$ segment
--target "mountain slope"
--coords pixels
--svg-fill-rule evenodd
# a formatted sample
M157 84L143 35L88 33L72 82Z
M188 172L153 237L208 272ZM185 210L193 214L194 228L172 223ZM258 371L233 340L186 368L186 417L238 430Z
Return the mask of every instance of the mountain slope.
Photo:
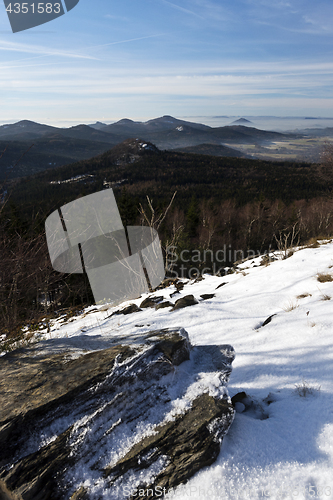
M249 156L242 152L232 148L227 147L227 146L211 144L200 144L196 146L191 146L180 148L175 148L173 151L183 152L184 153L201 154L206 155L226 157L249 158Z
M107 126L101 130L118 134L127 133L134 135L137 134L148 139L145 134L150 134L156 132L161 132L174 129L181 126L189 126L196 129L203 130L210 130L211 127L202 124L180 120L166 114L165 116L149 120L146 122L137 122L127 119L123 119L113 124Z
M174 192L178 192L175 204L182 208L187 207L193 195L197 200L212 199L217 205L224 200L231 199L242 205L255 199L260 196L270 200L279 199L287 203L295 200L313 198L326 194L328 187L318 176L316 168L309 163L273 162L243 158L222 157L158 150L153 144L139 139L129 139L98 156L70 164L43 172L29 179L25 179L15 185L11 195L12 201L19 204L26 211L36 205L43 206L46 211L80 195L83 191L88 194L101 190L107 185L114 187L116 197L120 196L124 188L128 194L134 197L137 204L146 200L146 196L163 203L171 199ZM63 181L80 176L80 182L63 184Z
M288 498L311 498L313 493L327 492L330 498L333 456L333 427L332 418L333 396L333 352L332 337L333 319L332 306L329 298L333 296L333 241L314 248L300 249L287 259L278 254L272 256L269 265L261 265L262 257L251 259L236 267L233 273L222 277L204 275L203 281L185 280L183 291L178 285L178 294L174 284L153 293L172 301L192 293L198 300L197 304L178 310L147 308L125 316L112 313L128 305L125 301L121 307L103 306L91 307L66 323L62 317L52 321L37 335L66 343L74 339L78 353L87 353L97 348L94 344L114 337L114 333L131 336L162 328L183 326L189 334L190 341L196 346L230 344L235 348L236 356L228 388L230 396L237 396L236 417L225 439L216 464L198 473L184 485L178 487L167 496L172 500L190 498L195 500L242 499L261 500L263 496L275 499ZM209 393L214 394L219 373L203 369L198 378ZM101 494L101 484L95 484L94 474L84 476L85 485ZM132 489L138 485L138 478L133 475L128 480L128 486ZM121 490L114 490L114 500L122 500L126 497ZM82 475L75 478L77 488L83 482ZM133 301L138 307L147 295ZM200 298L205 294L215 294L206 300Z
M127 138L126 133L125 135L109 133L104 132L100 129L96 130L90 126L81 124L73 127L60 129L59 133L65 137L71 137L76 139L93 141L102 142L112 145L116 144Z
M23 120L13 124L7 124L0 126L0 140L19 140L17 141L31 140L32 138L36 138L46 133L53 133L59 130L59 128L41 124L27 120Z
M112 143L99 142L92 140L77 139L70 136L66 137L58 133L47 134L35 137L28 141L10 141L0 140L0 156L4 153L0 161L0 179L13 179L32 175L53 168L58 167L94 157L110 149Z
M135 135L154 143L159 149L173 149L194 146L201 144L215 144L220 145L224 142L231 142L237 144L265 143L274 140L281 140L286 137L284 134L273 132L262 131L252 127L237 125L213 128L208 126L203 125L176 119L170 116L163 117L145 122L136 122L126 119L121 120L102 129L105 132L111 132L118 135L135 137Z

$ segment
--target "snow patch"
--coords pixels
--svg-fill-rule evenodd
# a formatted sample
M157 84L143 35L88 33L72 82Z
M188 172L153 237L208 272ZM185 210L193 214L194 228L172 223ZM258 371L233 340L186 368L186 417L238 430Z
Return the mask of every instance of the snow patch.
M186 281L177 298L192 294L197 298L206 293L215 293L214 300L201 302L173 313L165 309L150 308L125 316L119 315L111 316L117 307L92 307L69 323L60 318L50 322L50 330L44 337L54 339L54 349L60 349L62 343L76 342L78 354L104 348L112 344L115 334L127 335L129 342L135 342L135 337L145 332L162 328L184 326L193 346L229 344L235 348L236 355L228 388L230 397L243 390L268 417L262 421L254 412L238 411L231 427L224 439L220 455L214 465L199 472L188 482L165 496L169 500L191 498L191 500L250 499L332 498L333 494L333 345L332 341L333 321L332 301L323 299L323 294L333 297L333 282L321 283L317 281L317 274L333 268L333 244L331 241L317 248L300 249L287 259L280 256L266 266L260 265L262 256L239 264L238 269L247 272L245 276L240 272L221 277L205 275L201 282ZM166 417L170 419L188 408L196 394L204 389L211 394L219 394L219 372L210 370L204 354L198 348L188 361L176 368L170 389L172 397L181 389L183 369L193 375L193 379L184 397L175 401ZM108 463L133 444L133 433L129 430L127 435L115 432L122 427L117 425L118 415L108 425L114 427L115 439L113 449L105 450ZM76 484L89 485L96 494L94 498L110 498L110 491L94 477L87 476L89 470L83 465L77 471ZM301 397L294 389L304 380L311 387L321 387L314 396ZM155 292L169 301L174 286ZM153 425L149 428L135 429L136 440L153 430ZM59 429L50 429L45 439L50 440L63 427L59 421ZM127 484L131 487L137 485L138 477L130 476ZM255 327L273 315L272 321L260 328ZM148 293L132 302L139 306ZM294 309L286 307L290 302L298 304ZM153 475L157 471L146 471L149 477ZM221 283L227 284L217 289Z

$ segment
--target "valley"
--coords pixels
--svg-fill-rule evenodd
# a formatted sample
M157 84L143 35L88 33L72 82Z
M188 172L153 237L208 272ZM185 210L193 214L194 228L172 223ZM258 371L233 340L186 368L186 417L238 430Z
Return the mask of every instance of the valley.
M267 160L280 160L307 161L313 163L319 163L321 159L321 154L326 144L332 141L332 136L324 136L314 137L308 136L298 137L277 141L273 141L269 144L240 144L236 146L238 150L249 157ZM226 144L226 146L232 146L232 144Z

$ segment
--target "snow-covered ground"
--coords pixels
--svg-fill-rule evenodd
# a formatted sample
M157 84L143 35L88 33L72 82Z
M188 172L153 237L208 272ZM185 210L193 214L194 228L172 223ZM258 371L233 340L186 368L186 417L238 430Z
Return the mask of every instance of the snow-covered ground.
M230 397L243 390L254 403L252 411L238 412L228 434L224 439L219 458L214 465L198 473L185 485L168 494L167 499L215 500L226 499L286 499L333 498L333 281L319 282L317 278L320 273L333 275L333 243L329 242L317 248L301 249L285 260L280 259L260 267L261 257L241 264L236 273L221 277L205 275L205 279L196 283L188 281L181 292L170 299L174 286L154 292L173 302L184 295L193 294L200 302L196 305L171 312L169 308L156 310L149 308L133 314L109 317L116 308L92 307L70 322L54 321L49 332L42 335L44 339L57 338L55 348L59 348L62 338L64 345L75 341L78 356L84 351L105 348L116 334L131 334L169 327L184 327L193 345L216 344L231 344L237 352L229 384ZM215 293L215 298L202 301L200 294ZM267 325L261 326L270 315L274 315ZM132 302L139 305L146 295Z

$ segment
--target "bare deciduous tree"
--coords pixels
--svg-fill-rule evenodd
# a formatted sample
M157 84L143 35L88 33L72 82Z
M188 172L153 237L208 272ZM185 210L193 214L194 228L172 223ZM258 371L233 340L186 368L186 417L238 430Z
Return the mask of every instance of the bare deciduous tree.
M147 200L150 213L149 215L146 209L140 203L139 207L139 211L143 222L144 221L152 228L158 230L165 219L171 207L177 192L175 191L172 197L170 202L164 211L157 214L153 206L153 201L147 195ZM184 229L185 225L174 219L171 232L171 236L166 240L165 245L162 245L166 258L165 267L165 271L170 271L170 263L168 259L169 255L168 248L173 246L177 246L180 237Z
M149 207L151 213L149 217L146 210L143 208L142 204L138 205L140 206L139 211L143 219L147 222L148 226L158 231L168 212L172 204L177 192L175 191L173 195L169 204L165 210L159 214L155 214L157 213L153 207L153 200L150 200L149 196L147 195L148 208Z
M298 221L291 226L293 227L285 228L284 230L280 231L278 235L274 234L274 236L277 246L278 250L282 253L284 259L285 259L292 255L292 249L298 246L300 241L299 232L300 234L299 225Z
M323 151L321 155L321 162L319 168L319 174L322 179L329 183L329 187L332 194L333 188L333 142L326 142Z

